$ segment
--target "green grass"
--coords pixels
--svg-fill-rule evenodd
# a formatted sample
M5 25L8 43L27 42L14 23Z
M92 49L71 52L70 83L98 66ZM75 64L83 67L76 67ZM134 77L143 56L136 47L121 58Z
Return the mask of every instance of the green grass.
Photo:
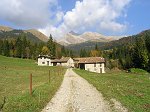
M129 69L129 72L139 74L148 74L148 72L142 69L136 68L133 68Z
M4 112L36 112L41 111L42 108L48 103L55 93L60 86L64 76L65 70L64 68L56 67L43 67L37 66L36 62L35 60L31 60L14 58L10 58L2 56L0 56L0 109L4 102L4 97L6 98L6 102L2 110ZM31 97L29 94L29 76L32 72L33 78L33 94ZM51 71L50 78L51 78L49 83L49 70ZM63 73L57 72L61 70L61 71Z
M82 70L76 69L74 69L75 72L84 78L90 83L97 88L98 92L99 90L107 100L110 101L111 98L114 98L121 102L129 111L134 112L150 112L150 75L148 74L136 74L120 72L114 73L108 73L102 74L94 73Z

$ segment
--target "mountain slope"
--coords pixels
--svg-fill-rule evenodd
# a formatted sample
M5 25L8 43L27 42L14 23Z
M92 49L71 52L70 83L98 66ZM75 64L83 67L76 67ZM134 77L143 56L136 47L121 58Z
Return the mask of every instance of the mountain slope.
M101 47L105 45L107 43L105 42L100 42L90 41L86 41L86 42L75 44L69 45L65 47L74 51L79 52L81 49L90 50L94 49L96 44L99 46L97 47Z
M15 29L5 26L0 26L0 37L1 39L6 38L10 38L8 39L12 38L16 38L20 35L26 35L27 39L28 39L34 42L38 42L43 41L44 42L48 41L48 37L46 36L42 33L37 30L33 29L27 30L21 30Z
M118 48L122 46L125 46L129 44L134 44L137 37L138 38L144 36L142 35L150 34L150 30L146 30L136 35L134 35L126 37L121 38L117 40L115 40L108 42L99 42L89 41L82 43L71 45L65 46L68 48L77 52L79 52L81 48L82 50L83 48L87 50L89 50L94 49L94 48L96 44L98 45L99 49L104 50L112 49L113 48L118 47Z
M0 31L9 31L14 30L12 28L5 26L0 26Z
M78 34L71 31L72 32L70 32L63 37L64 38L59 41L58 42L63 45L65 46L69 45L73 44L71 45L87 42L108 42L114 40L118 38L118 36L105 36L101 34L94 32L86 32L82 34Z
M136 40L136 38L139 38L144 36L147 35L149 36L150 32L150 28L149 30L146 30L139 33L135 35L130 36L121 38L121 39L109 42L100 47L102 49L111 49L115 47L125 46L126 45L130 44L134 44Z
M33 33L27 32L26 33L22 30L12 30L10 31L1 31L0 34L0 39L15 39L19 37L23 37L25 35L27 39L32 41L33 42L39 42L43 41L41 40L32 34Z
M31 30L24 30L25 32L29 32L33 34L35 36L41 40L45 42L48 41L48 37L42 33L37 30L33 29L29 29Z
M98 45L99 49L103 50L112 49L112 48L121 46L131 43L135 42L135 37L134 36L130 36L128 37L124 37L118 40L114 40L109 42L105 42L93 41L89 41L77 44L70 45L66 46L67 48L73 50L77 52L82 49L90 50L94 49L96 44Z

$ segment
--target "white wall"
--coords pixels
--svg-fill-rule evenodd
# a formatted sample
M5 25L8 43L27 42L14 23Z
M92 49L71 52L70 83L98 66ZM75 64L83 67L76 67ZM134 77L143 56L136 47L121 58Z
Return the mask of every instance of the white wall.
M104 63L96 63L96 67L95 64L85 64L85 70L93 72L102 73L100 72L105 73L105 67Z
M74 67L74 62L72 58L71 58L65 63L61 63L62 66L73 67Z
M51 59L42 57L41 57L39 58L38 59L38 65L41 66L53 66L52 62L51 64ZM48 65L48 63L49 63L49 64Z

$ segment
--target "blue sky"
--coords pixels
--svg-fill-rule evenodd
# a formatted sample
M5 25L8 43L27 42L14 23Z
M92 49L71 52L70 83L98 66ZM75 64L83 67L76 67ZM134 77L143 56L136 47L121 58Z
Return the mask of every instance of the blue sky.
M144 30L150 29L150 12L149 14L150 8L150 0L135 0L133 1L132 1L129 7L127 12L127 16L126 21L128 21L130 25L129 28L126 33L132 35L132 34L136 34Z
M150 0L79 0L81 1L75 0L20 0L1 0L0 5L0 25L4 25L19 29L33 29L31 28L37 29L42 32L48 36L50 33L57 38L61 38L65 34L71 31L74 31L78 33L91 32L96 32L100 33L104 35L131 35L136 34L144 30L150 29Z

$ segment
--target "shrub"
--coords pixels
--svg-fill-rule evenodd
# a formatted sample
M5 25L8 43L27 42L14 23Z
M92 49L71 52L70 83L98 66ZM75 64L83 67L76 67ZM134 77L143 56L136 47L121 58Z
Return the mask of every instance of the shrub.
M129 72L133 73L137 73L148 74L148 72L142 69L136 68L131 68L130 67Z

